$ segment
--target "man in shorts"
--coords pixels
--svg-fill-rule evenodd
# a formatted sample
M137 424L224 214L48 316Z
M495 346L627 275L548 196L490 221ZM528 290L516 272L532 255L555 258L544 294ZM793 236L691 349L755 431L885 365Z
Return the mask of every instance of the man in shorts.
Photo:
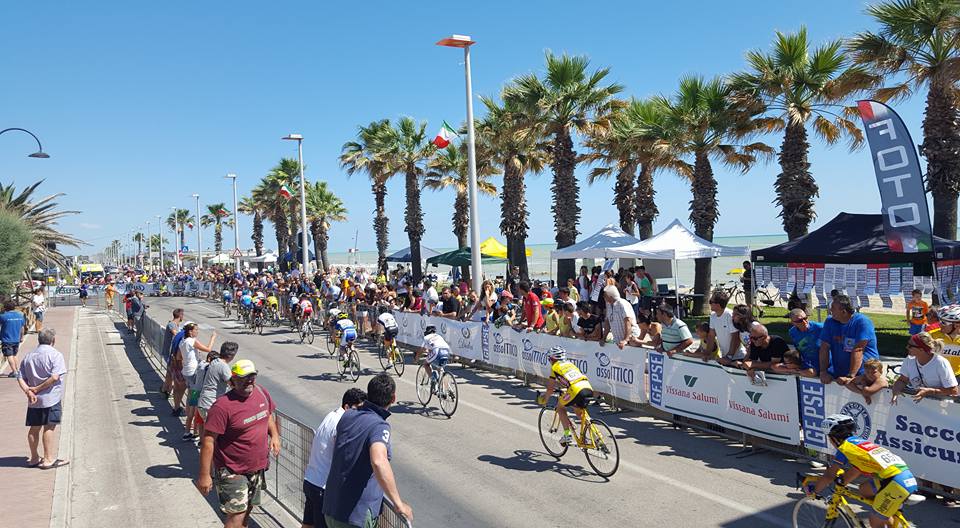
M25 422L28 429L28 443L31 455L27 465L44 469L51 469L66 465L68 461L57 457L58 449L55 429L61 421L62 412L63 384L62 377L66 375L67 371L62 353L55 349L55 331L51 328L45 328L38 333L38 347L26 356L19 369L18 384L29 399ZM42 440L43 458L38 452Z
M26 319L21 311L17 309L16 303L13 300L9 299L3 303L3 311L0 315L0 341L2 341L2 355L9 365L11 370L7 377L13 378L17 377L19 368L17 358L19 347L25 336L27 324Z

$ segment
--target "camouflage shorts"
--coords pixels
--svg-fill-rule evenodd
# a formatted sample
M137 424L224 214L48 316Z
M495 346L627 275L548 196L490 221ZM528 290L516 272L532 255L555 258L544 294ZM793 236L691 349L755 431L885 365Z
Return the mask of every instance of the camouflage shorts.
M221 510L227 514L245 513L250 507L261 505L260 490L265 487L264 472L260 471L250 475L236 474L225 468L219 468L214 471L214 481L220 504Z

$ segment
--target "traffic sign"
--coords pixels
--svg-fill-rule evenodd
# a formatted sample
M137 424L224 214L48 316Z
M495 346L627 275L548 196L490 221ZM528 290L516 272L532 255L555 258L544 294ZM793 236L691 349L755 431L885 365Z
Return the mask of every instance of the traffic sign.
M235 248L233 255L234 258L238 258L242 257L242 253L240 249L239 248Z
M184 245L181 249L181 252L185 253L189 251L189 250L188 246Z

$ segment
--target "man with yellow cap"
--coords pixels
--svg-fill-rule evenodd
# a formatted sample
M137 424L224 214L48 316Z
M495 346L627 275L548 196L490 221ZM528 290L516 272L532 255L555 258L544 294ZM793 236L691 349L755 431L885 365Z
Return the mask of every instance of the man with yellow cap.
M256 383L257 369L251 360L239 360L231 368L230 391L217 399L209 410L201 443L200 470L196 485L202 494L207 495L215 485L220 502L220 507L226 516L224 528L239 528L248 524L250 511L260 503L260 490L269 461L269 454L278 455L280 448L279 434L273 414L276 406L268 392Z

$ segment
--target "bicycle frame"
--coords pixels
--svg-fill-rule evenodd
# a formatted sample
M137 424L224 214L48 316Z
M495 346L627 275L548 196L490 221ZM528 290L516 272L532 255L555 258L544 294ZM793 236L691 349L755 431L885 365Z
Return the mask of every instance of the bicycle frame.
M855 501L869 507L873 505L873 500L862 496L859 492L847 486L835 485L830 500L826 502L827 506L826 521L838 519L842 511L852 519L858 519L848 501ZM804 491L809 484L815 484L819 479L819 475L803 475L797 472L797 488ZM896 514L892 516L894 528L906 528L910 526L901 509ZM838 473L838 478L844 473L841 469Z

